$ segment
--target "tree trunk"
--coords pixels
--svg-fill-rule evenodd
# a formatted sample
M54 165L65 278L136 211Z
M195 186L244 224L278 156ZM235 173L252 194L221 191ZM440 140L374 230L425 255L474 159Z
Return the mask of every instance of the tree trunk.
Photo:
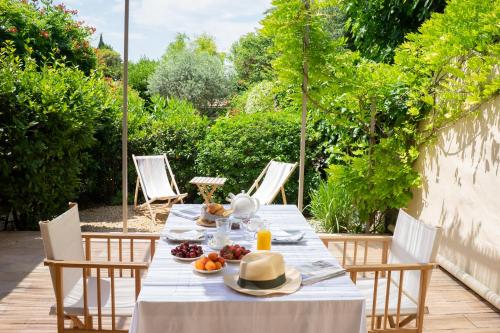
M309 70L308 65L308 55L310 39L309 23L310 7L310 0L303 0L305 9L306 21L304 28L302 43L303 45L303 55L302 70L303 74L302 83L302 117L301 128L300 151L299 180L298 207L301 212L303 209L304 183L305 159L306 128L308 93L308 74Z
M373 175L374 166L373 155L373 150L376 143L375 129L376 125L376 116L377 112L376 101L376 97L370 97L370 115L369 138L369 160L368 179L370 180ZM375 224L376 211L374 211L369 214L369 218L366 222L365 227L365 233L369 233L371 228ZM374 188L370 185L370 191Z

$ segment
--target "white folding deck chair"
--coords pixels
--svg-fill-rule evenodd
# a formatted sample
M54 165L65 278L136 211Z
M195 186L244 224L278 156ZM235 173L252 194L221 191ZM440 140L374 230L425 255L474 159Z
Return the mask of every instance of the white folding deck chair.
M361 235L321 235L320 237L326 245L330 242L344 242L343 264L351 275L352 279L365 296L366 300L366 312L372 319L370 332L379 332L390 331L395 329L399 332L422 332L426 293L433 268L436 266L435 261L441 236L441 228L429 225L417 220L404 211L400 210L393 236ZM367 250L368 242L379 242L383 243L382 264L366 265ZM346 247L348 242L354 243L354 248L353 266L346 265ZM364 265L356 265L356 258L358 245L365 246ZM358 273L372 273L374 278L368 277L357 279ZM406 326L415 319L417 328L406 328Z
M287 204L287 201L284 187L286 183L295 170L298 164L296 163L287 163L271 160L264 169L255 181L247 193L254 198L258 199L261 205L267 205L273 202L280 191L281 191L283 204ZM264 178L259 186L259 183L264 176ZM251 193L255 190L255 193Z
M116 330L116 317L122 318L132 316L136 298L140 290L142 273L148 266L148 262L122 262L122 240L151 240L151 255L154 255L155 243L160 235L146 234L100 233L81 233L78 206L70 203L70 209L61 215L50 221L39 222L46 258L44 262L49 267L57 304L51 307L50 314L56 314L58 333L75 332L79 329L84 329L88 332L95 330L101 332L111 331L116 332L127 332L127 330ZM106 239L108 243L107 258L111 258L110 249L111 239L118 239L120 247L119 261L91 261L91 242L92 238ZM122 277L124 270L130 270L133 277ZM65 324L65 319L71 320L73 325L69 329ZM103 320L107 323L111 320L110 329L103 328ZM95 272L97 276L91 276L91 271ZM83 246L83 239L85 239L85 252ZM92 321L93 316L98 321Z
M177 185L175 178L165 154L162 155L140 156L132 155L136 170L138 175L136 185L134 201L134 208L137 208L137 204L139 188L141 188L145 199L145 204L148 207L153 223L155 222L155 216L151 207L151 203L155 201L167 201L167 208L180 201L182 203L187 193L181 194Z

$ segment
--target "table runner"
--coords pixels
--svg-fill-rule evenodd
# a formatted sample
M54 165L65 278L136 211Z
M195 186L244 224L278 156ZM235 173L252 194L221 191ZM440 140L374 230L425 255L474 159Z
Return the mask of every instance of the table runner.
M160 239L155 256L151 264L139 295L132 320L130 332L135 333L177 332L230 333L262 332L273 333L307 333L336 332L341 333L366 332L365 315L365 299L347 275L320 282L309 286L302 286L300 290L294 294L269 297L257 297L241 294L225 286L223 282L223 274L238 273L239 265L229 263L224 271L211 275L204 275L193 272L191 262L180 262L171 257L170 250L176 245ZM289 245L272 245L272 251L282 252L287 265L294 266L320 260L337 263L336 259L332 256L296 207L292 205L271 205L262 207L257 214L270 222L271 229L287 229L304 230L305 243ZM164 230L188 227L197 227L194 222L170 213ZM188 207L197 208L201 205L174 205L172 210L184 209ZM210 251L205 241L203 247L205 254Z

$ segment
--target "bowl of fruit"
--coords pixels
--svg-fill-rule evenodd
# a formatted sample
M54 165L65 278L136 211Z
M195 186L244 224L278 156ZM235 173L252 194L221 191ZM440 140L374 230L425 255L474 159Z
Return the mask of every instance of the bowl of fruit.
M193 268L196 272L204 274L211 274L216 273L223 270L225 266L225 259L221 257L216 252L212 252L207 256L203 256L194 262L193 263Z
M201 246L194 244L189 244L188 242L184 242L179 245L171 250L171 254L178 260L183 261L191 261L195 260L199 258L203 255L203 251Z
M220 256L225 259L226 262L233 263L239 263L241 259L244 256L249 253L250 253L250 250L249 250L244 247L237 244L233 245L227 245L223 247L220 251Z

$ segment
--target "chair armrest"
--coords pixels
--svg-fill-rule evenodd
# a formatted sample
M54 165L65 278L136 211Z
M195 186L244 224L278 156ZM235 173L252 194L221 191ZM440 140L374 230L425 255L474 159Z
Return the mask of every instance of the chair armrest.
M330 242L339 242L343 243L342 266L346 266L347 250L347 246L349 242L354 244L353 262L355 266L358 252L358 244L364 244L364 253L363 262L365 265L367 261L368 251L368 243L382 243L382 252L381 263L383 264L387 263L388 254L390 245L392 241L392 236L386 235L365 235L343 234L328 234L322 233L318 235L327 249Z
M44 265L47 266L59 267L70 268L75 268L114 269L126 269L143 270L148 269L150 263L136 262L112 262L110 261L106 262L84 261L72 261L58 260L54 260L44 259Z
M111 233L101 232L82 232L81 234L84 239L126 239L159 240L161 235L154 233L131 233L115 232Z
M429 270L437 267L439 265L436 263L421 263L401 264L385 264L363 265L350 265L345 267L347 272L374 272L378 271L379 272L415 270Z
M388 235L362 235L340 234L331 234L321 233L317 236L324 242L342 242L347 241L352 242L356 241L361 242L392 242L392 236Z

